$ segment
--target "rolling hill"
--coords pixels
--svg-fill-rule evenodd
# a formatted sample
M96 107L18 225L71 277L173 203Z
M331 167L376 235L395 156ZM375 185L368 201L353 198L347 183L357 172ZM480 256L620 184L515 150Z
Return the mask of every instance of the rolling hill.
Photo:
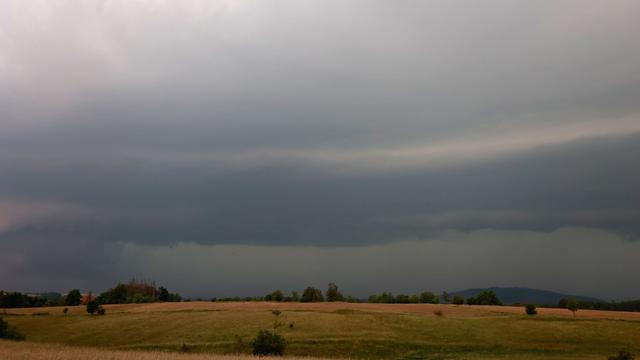
M503 304L520 304L529 303L551 305L557 305L562 298L572 298L581 301L602 301L596 298L585 296L574 295L559 293L552 291L518 287L491 287L487 288L473 288L449 293L453 296L457 295L465 298L476 296L481 292L487 290L494 291Z

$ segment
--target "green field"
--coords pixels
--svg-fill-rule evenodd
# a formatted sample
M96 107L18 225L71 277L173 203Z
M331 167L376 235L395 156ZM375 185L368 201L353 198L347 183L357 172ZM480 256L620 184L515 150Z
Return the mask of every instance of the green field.
M78 346L102 347L119 350L145 350L178 351L184 343L192 352L235 353L239 348L250 354L249 342L260 328L270 328L275 317L269 309L278 307L282 312L279 319L286 324L278 330L288 341L287 355L298 356L381 359L605 359L623 349L640 355L640 321L635 317L627 319L549 314L542 314L531 317L524 314L503 312L498 309L459 307L449 305L404 307L400 305L318 304L309 306L265 303L253 304L238 304L223 306L210 303L179 303L175 304L132 305L107 307L107 316L88 316L81 307L74 308L64 316L61 308L9 310L4 318L26 335L29 342L57 343ZM443 311L443 316L434 315L434 309ZM32 315L37 312L48 312L50 315Z

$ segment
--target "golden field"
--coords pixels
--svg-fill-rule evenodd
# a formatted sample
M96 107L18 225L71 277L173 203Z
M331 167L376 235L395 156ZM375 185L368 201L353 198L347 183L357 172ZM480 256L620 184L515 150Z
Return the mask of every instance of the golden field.
M269 328L275 319L270 310L281 310L280 318L285 325L278 330L289 341L286 356L367 359L605 359L621 350L640 354L640 313L593 311L579 310L575 317L566 309L540 309L537 316L526 316L522 307L415 304L292 303L250 302L185 302L142 304L106 305L106 316L89 316L83 307L72 307L65 316L61 307L0 310L7 321L28 337L25 343L0 343L2 358L66 359L80 357L102 359L177 359L183 356L199 360L191 354L178 354L184 343L190 352L216 359L222 354L242 353L241 359L250 355L250 341L259 329ZM45 357L83 352L96 352L95 356Z

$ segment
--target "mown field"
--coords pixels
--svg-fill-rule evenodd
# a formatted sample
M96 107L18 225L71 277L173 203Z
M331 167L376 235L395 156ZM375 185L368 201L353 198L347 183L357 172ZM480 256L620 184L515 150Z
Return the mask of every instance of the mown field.
M184 343L191 353L233 354L239 351L250 354L250 340L260 328L270 328L275 317L270 310L277 309L281 311L280 319L285 325L278 330L288 341L287 356L368 359L605 359L623 349L640 355L640 313L623 313L579 310L576 317L564 309L540 309L540 315L527 316L520 307L464 306L420 304L270 303L230 303L187 302L175 303L116 305L106 306L107 316L89 316L82 307L72 307L66 316L60 308L12 309L0 311L6 320L27 336L26 344L0 342L0 358L64 359L61 357L23 357L27 350L41 354L52 348L57 355L77 351L101 351L92 348L106 348L105 354L119 354L124 357L104 356L110 359L146 359L138 351L178 352ZM33 343L55 343L74 347L51 347ZM181 358L182 354L164 354L168 359ZM435 315L435 311L442 311L442 316Z

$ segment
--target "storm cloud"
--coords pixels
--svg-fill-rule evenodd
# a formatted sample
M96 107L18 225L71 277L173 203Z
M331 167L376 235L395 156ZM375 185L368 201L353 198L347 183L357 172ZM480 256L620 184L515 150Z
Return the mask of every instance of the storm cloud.
M262 253L276 266L264 286L294 287L294 283L335 281L319 267L299 263L300 276L278 283L292 269L279 263L293 257L335 256L346 281L356 294L374 290L366 272L397 246L408 259L413 251L438 264L433 252L448 254L441 263L476 264L471 255L498 243L508 250L486 253L499 269L482 279L459 280L464 273L452 271L418 285L400 255L382 264L391 275L378 286L389 288L435 287L452 290L456 287L508 284L603 294L596 281L575 286L552 271L529 276L533 268L559 268L597 260L598 252L585 251L582 258L547 256L522 268L509 266L511 260L528 257L524 249L611 248L611 256L598 263L612 268L601 279L617 285L606 292L618 297L640 296L622 289L621 274L636 267L625 251L636 253L640 227L640 37L638 2L570 1L248 1L6 1L0 4L0 247L0 288L47 289L37 274L45 268L54 276L49 286L63 289L78 283L95 290L125 277L146 276L175 283L188 294L208 295L198 283L223 260L215 253L232 249L240 254L237 269L228 272L228 283L248 278L240 271ZM186 271L195 249L215 263ZM250 294L257 285L246 281L245 287L221 286L227 293ZM171 259L175 272L166 273L157 264L157 258ZM463 247L446 234L465 238Z

